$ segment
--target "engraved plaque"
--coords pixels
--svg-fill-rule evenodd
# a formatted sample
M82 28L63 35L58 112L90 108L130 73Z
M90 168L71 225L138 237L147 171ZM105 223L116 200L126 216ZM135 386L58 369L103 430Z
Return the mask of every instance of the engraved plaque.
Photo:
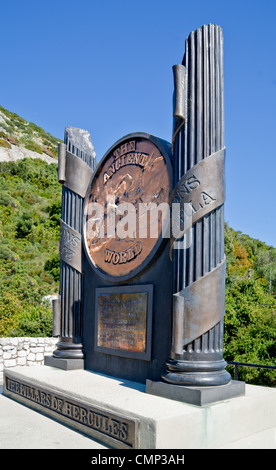
M6 395L11 397L18 401L23 403L69 425L86 434L115 447L129 449L137 447L138 439L139 420L122 415L94 405L93 403L85 402L62 391L58 392L50 388L23 380L11 377L5 372L4 390Z
M134 135L119 140L111 149L102 160L88 190L85 201L84 220L84 239L85 249L92 266L104 275L125 279L134 275L148 263L161 243L163 238L168 237L170 178L168 163L156 141L145 137L141 134Z
M103 294L98 296L98 345L100 346L139 352L145 352L146 348L146 327L147 305L147 293L122 293L120 294Z
M152 297L153 285L137 285L135 286L122 286L114 288L100 288L96 289L96 311L95 350L101 352L134 358L141 358L145 360L150 360L151 356L151 335L152 313Z

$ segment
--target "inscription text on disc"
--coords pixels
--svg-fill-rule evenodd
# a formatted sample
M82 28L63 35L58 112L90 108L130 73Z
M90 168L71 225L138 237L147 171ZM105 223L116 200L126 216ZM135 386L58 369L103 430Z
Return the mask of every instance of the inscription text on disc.
M111 150L102 163L93 179L86 198L85 207L85 238L86 250L94 267L98 268L106 274L115 277L126 276L140 267L150 255L161 236L164 223L164 214L160 209L160 205L168 206L170 186L169 173L165 159L156 145L149 139L141 137L130 137Z

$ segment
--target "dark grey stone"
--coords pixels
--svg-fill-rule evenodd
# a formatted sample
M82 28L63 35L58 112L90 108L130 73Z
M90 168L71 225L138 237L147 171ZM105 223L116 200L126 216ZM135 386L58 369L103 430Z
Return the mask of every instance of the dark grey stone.
M198 406L202 406L244 395L245 393L245 383L240 381L232 381L225 385L214 387L193 387L183 386L157 381L152 381L148 379L146 382L146 393L174 400L179 401Z
M84 360L82 359L75 359L57 358L53 356L45 356L44 360L44 364L51 367L55 367L64 370L71 370L84 369Z

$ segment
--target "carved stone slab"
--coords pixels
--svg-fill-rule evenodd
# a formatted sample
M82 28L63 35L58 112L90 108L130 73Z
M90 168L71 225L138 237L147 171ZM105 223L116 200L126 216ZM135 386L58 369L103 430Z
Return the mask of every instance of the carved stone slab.
M59 420L63 420L65 424L71 425L84 433L92 436L110 444L115 447L129 449L137 447L138 432L139 420L130 418L94 405L62 392L58 392L43 385L38 385L19 378L14 379L5 372L5 381L4 386L5 390L5 394L25 404L51 416Z

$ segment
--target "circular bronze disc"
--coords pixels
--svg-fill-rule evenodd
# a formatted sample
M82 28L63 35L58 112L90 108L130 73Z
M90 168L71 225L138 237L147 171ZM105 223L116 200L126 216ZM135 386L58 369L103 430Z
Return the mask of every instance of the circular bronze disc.
M167 163L159 148L148 138L132 136L125 140L121 140L109 152L103 160L96 173L88 190L85 202L85 221L84 232L86 251L93 266L109 276L118 277L126 276L137 270L146 261L162 235L162 228L168 221L168 214L165 209L169 207L170 178Z

